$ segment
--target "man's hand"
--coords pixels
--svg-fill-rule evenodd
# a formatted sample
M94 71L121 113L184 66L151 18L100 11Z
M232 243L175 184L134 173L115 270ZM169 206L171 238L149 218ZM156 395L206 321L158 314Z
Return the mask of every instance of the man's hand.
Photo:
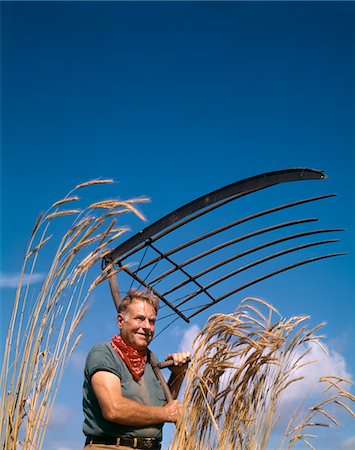
M175 423L180 419L181 415L181 405L177 400L173 400L168 403L163 407L167 414L166 421Z
M174 364L168 368L175 374L178 374L182 372L186 372L187 368L187 363L191 360L191 356L189 352L178 352L180 353L176 353L168 354L165 360L173 360Z

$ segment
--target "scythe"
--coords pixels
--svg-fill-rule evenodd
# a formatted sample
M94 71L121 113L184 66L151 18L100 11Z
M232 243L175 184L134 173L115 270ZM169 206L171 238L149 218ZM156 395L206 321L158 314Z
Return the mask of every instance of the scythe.
M125 271L134 281L148 289L162 301L172 312L163 318L168 318L172 315L187 322L193 317L234 294L250 286L288 270L313 262L346 254L339 252L333 252L302 259L267 273L263 273L252 279L237 285L231 290L214 294L212 289L216 286L222 291L222 282L250 269L289 254L337 242L339 239L324 239L289 247L280 251L274 251L267 255L242 266L233 267L231 271L226 270L227 266L244 257L286 242L320 234L324 234L345 231L339 228L312 229L269 240L242 251L232 251L229 257L222 256L225 249L258 236L264 236L275 231L316 222L318 218L310 217L275 224L241 235L232 236L232 239L224 239L223 235L227 230L234 233L238 226L262 217L271 217L274 213L298 207L334 197L335 194L320 195L290 202L259 211L215 228L212 220L208 220L213 211L243 197L276 185L296 181L323 180L327 177L322 171L306 168L294 168L265 173L233 183L209 193L190 202L171 212L128 239L121 244L104 257L103 268L107 274L114 303L117 309L120 301L116 272ZM183 241L176 246L168 249L159 247L164 237L173 235L180 229L203 217L211 229L207 232ZM162 385L168 400L173 398L159 368L170 364L153 362L155 372ZM196 273L194 263L203 261L213 254L214 262ZM128 264L133 257L137 257L143 253L138 268L132 271ZM169 267L153 277L152 273L162 261ZM199 280L211 277L215 269L224 270L221 276L204 282ZM223 236L217 245L208 244L209 239ZM193 251L195 244L206 245L202 252ZM143 261L148 249L153 252L153 257L147 261ZM188 249L193 253L187 260L180 257ZM168 286L163 290L156 288L163 279ZM191 290L177 296L178 291L187 288ZM177 282L174 277L178 274L182 280ZM202 304L196 305L196 299L202 299Z

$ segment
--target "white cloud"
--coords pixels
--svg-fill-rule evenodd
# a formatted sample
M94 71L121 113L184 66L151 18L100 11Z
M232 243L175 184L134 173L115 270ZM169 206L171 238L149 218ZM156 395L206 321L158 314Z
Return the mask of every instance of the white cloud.
M324 353L315 343L309 345L310 353L302 360L305 362L316 360L293 373L294 378L302 376L303 378L292 383L285 389L279 403L277 412L279 416L279 420L276 426L276 430L282 430L287 426L293 417L293 426L308 412L308 408L326 399L331 395L331 391L323 393L324 389L329 385L323 382L319 382L320 377L333 376L339 376L351 380L351 375L347 368L345 359L337 352L328 348L328 352ZM341 422L344 420L347 413L342 408L329 404L328 411L331 410L332 414ZM350 446L341 447L341 450L349 450L355 448ZM345 389L349 389L350 384L341 384ZM301 352L299 349L295 357L300 356Z
M8 274L4 274L0 273L0 288L13 288L11 289L17 288L20 278L20 273ZM31 277L29 274L24 274L22 281L22 284L25 285L29 283L33 284L38 283L44 280L46 274L44 273L33 273Z
M341 442L340 446L340 450L351 450L355 449L355 435L350 437L345 439L345 440Z
M338 376L351 379L351 374L348 372L345 359L336 351L327 348L327 354L317 345L313 343L308 344L309 353L304 357L303 362L309 362L314 361L295 372L295 377L303 376L303 379L291 384L285 391L282 401L286 402L305 399L309 394L318 394L323 390L325 386L323 383L319 383L319 379L324 376ZM295 355L295 359L301 355L301 350L298 350Z
M180 343L179 350L180 351L187 351L193 354L193 342L200 330L200 329L197 325L193 325L188 328L188 329L184 331L182 339Z

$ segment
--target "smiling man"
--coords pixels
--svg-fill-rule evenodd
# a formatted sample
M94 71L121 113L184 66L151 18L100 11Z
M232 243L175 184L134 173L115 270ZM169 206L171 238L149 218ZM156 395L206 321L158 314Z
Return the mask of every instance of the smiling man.
M160 384L152 368L150 353L148 346L154 336L156 317L159 307L159 300L150 293L132 290L123 298L119 306L117 321L120 333L112 338L111 342L96 345L89 353L86 361L83 394L84 423L83 430L86 436L85 449L104 449L127 450L132 448L139 449L161 449L162 427L165 422L177 422L181 413L181 405L176 399L182 383L190 354L186 352L170 354L165 359L172 359L174 363L168 384L175 400L167 402Z

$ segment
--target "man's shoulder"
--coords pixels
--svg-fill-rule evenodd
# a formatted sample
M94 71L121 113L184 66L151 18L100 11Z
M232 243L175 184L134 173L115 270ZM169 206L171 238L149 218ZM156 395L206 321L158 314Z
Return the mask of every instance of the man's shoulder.
M116 356L114 351L110 343L111 342L103 342L101 343L95 344L90 350L88 353L87 357L87 361L101 359L99 360L105 359L116 360L115 356Z
M109 342L105 342L94 345L89 352L86 360L86 364L85 368L89 376L91 376L96 372L101 370L108 371L118 374L121 370L121 366L122 366L120 358L115 354Z

